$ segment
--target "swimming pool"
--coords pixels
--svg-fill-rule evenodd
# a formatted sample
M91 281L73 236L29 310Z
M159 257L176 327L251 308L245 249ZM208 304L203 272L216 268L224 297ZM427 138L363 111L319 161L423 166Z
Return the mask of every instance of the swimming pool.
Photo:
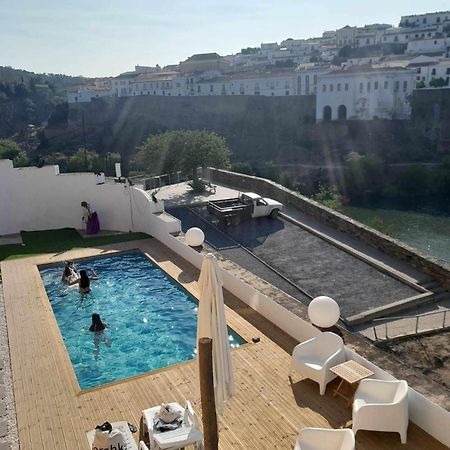
M130 252L75 262L78 269L95 269L101 279L91 282L92 291L85 295L79 293L77 286L70 287L61 283L62 266L40 267L40 273L81 389L85 389L151 371L195 358L197 317L197 301L140 252ZM100 334L89 332L93 312L99 313L103 321L108 324L108 328ZM229 329L230 347L237 347L246 341Z

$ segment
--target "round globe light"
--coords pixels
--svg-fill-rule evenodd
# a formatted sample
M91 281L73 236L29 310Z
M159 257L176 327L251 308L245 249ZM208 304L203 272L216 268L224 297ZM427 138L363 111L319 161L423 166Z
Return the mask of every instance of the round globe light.
M202 245L205 237L203 232L200 228L194 227L189 229L188 229L185 235L185 240L186 244L192 247L197 247Z
M335 325L338 321L340 317L340 310L339 306L334 299L326 296L320 296L313 299L310 303L308 307L308 313L310 321L315 325L321 328L329 328Z

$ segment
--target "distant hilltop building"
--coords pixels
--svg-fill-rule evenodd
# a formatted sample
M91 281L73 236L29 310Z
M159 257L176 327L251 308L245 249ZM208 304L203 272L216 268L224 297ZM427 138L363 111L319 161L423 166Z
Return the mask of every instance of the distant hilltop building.
M428 13L423 14L415 15L402 16L400 22L399 27L420 27L426 25L441 25L445 23L450 23L450 11L444 11L440 12Z
M82 85L70 88L67 93L69 105L86 102L105 97L158 96L255 96L316 96L316 117L318 121L353 119L351 120L369 120L374 118L395 119L407 119L410 114L409 98L414 89L450 88L450 11L409 16L403 16L398 27L387 24L370 24L360 27L348 25L337 30L325 30L320 37L301 39L288 38L280 42L261 43L259 47L248 47L235 54L222 56L217 53L205 53L192 55L184 61L163 67L136 65L133 71L123 73L117 76L88 80Z
M411 111L409 97L414 87L414 73L408 69L383 67L377 68L370 66L352 66L347 69L332 71L319 77L319 90L316 103L316 119L320 122L353 119L363 120L384 119L409 119Z
M221 71L225 69L227 64L224 60L224 58L216 53L207 53L203 54L196 54L188 58L186 61L180 62L179 69L182 74L191 73L196 73L214 70Z

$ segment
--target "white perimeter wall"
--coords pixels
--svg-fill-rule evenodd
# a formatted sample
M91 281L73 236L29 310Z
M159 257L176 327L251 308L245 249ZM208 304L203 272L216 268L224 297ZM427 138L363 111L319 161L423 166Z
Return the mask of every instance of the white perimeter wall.
M163 211L163 202L154 203L144 191L124 183L96 185L96 175L88 173L59 174L58 166L14 168L10 160L0 160L0 235L14 234L23 231L45 230L68 227L79 229L82 227L82 213L81 202L86 201L92 204L98 213L101 229L123 231L139 231L151 234L152 224L160 222L153 213ZM164 222L166 232L175 232L180 230L180 222L173 217L173 220Z

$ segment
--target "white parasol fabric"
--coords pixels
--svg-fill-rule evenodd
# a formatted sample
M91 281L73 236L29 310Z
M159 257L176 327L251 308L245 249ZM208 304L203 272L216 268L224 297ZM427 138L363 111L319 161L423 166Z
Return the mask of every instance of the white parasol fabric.
M222 281L219 268L215 256L209 252L204 258L198 283L200 294L198 313L197 343L201 337L207 337L212 339L212 351L214 378L214 385L216 408L219 414L223 414L224 403L234 395L234 380L232 366L228 333L225 316L222 286Z

